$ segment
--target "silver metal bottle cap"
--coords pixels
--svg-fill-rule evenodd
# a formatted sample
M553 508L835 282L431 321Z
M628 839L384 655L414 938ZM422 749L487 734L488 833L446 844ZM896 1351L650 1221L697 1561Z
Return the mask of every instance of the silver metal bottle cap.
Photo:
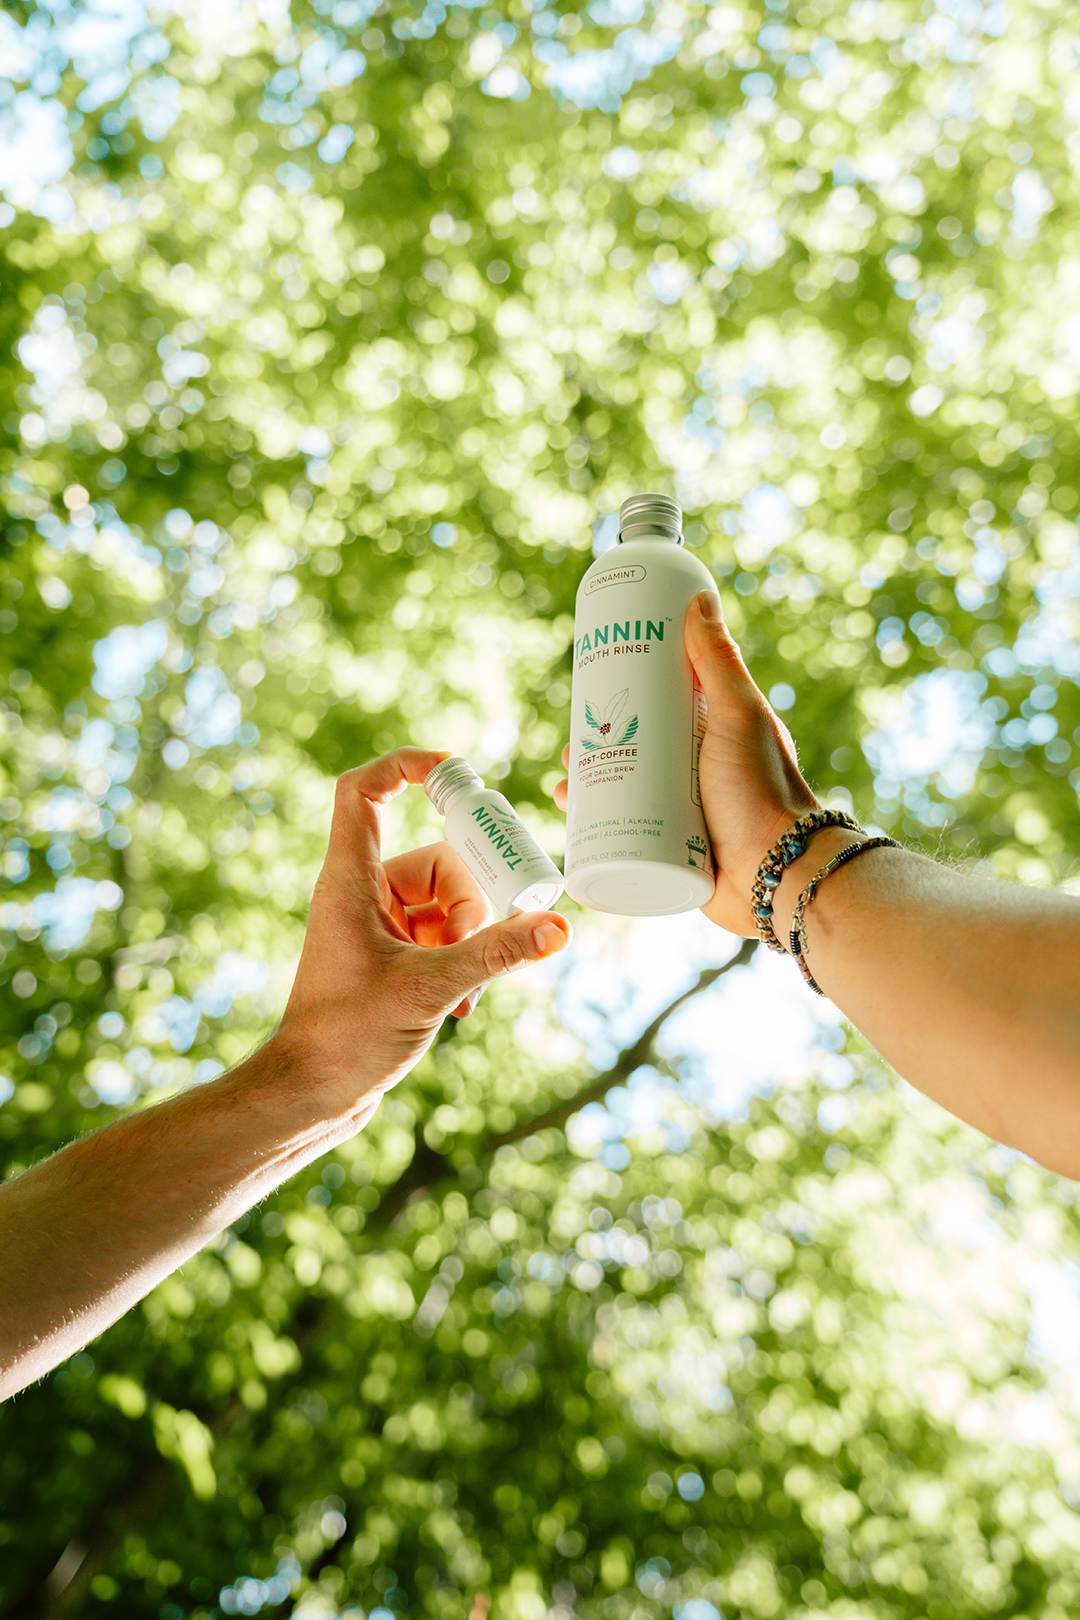
M673 498L662 494L648 493L629 497L621 505L618 541L623 542L643 533L661 534L673 540L677 544L683 544L682 529L682 516L680 504Z
M480 776L467 761L459 757L451 757L441 762L432 769L424 779L423 788L439 813L445 815L451 801L461 789L484 785Z

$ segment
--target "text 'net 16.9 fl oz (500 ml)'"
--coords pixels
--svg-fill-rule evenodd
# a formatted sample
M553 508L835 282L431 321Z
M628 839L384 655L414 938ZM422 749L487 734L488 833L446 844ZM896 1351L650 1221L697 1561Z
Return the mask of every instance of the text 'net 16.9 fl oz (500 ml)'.
M700 908L714 893L715 869L700 797L698 764L707 708L685 648L684 629L688 606L699 590L716 588L707 566L683 548L680 506L668 496L649 494L629 498L620 510L619 544L595 560L582 578L576 604L566 842L565 889L576 902L599 911L630 916L662 916Z

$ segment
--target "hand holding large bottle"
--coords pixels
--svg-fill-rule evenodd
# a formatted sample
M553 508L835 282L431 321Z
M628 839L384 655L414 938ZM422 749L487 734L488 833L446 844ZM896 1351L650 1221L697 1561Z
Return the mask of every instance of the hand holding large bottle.
M756 933L750 908L750 892L760 861L785 828L819 803L800 774L791 735L754 683L723 620L718 596L713 589L695 594L684 617L685 651L704 696L707 714L698 763L701 803L716 868L715 892L700 905L706 916L728 931L750 937ZM568 782L558 783L553 797L560 808L567 809ZM563 766L569 768L573 744L568 744L562 754Z

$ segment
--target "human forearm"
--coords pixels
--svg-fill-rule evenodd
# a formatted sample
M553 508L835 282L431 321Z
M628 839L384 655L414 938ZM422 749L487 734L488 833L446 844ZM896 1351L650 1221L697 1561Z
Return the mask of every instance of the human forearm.
M1063 1174L1080 1178L1080 901L1071 896L976 879L901 849L883 847L855 857L826 878L806 910L807 961L816 981L902 1077L966 1121ZM756 932L749 899L760 864L780 835L820 805L800 773L791 736L753 681L723 621L718 599L703 591L687 613L686 647L707 700L708 718L699 761L702 798L718 868L716 891L703 913L730 932ZM815 832L802 856L786 870L773 898L773 922L779 940L787 942L793 908L806 883L858 835L832 828Z
M828 877L807 909L808 961L817 983L904 1079L977 1128L1025 1152L1059 1174L1080 1177L1080 904L1073 897L971 877L905 850L883 848L855 858ZM786 944L792 911L802 887L834 854L854 840L850 832L827 828L811 838L806 853L788 868L774 898L776 932Z
M313 897L303 951L282 1021L270 1042L233 1072L83 1138L0 1189L0 1398L30 1383L102 1331L176 1267L282 1182L367 1124L385 1091L402 1079L427 1051L448 1013L467 1016L483 983L565 946L570 930L564 919L526 913L492 925L488 899L446 842L380 861L378 810L447 755L404 747L340 778L327 857Z
M358 1116L325 1117L281 1040L270 1042L235 1071L87 1135L0 1188L0 1399L44 1374L103 1330L218 1233L298 1170L355 1132Z

